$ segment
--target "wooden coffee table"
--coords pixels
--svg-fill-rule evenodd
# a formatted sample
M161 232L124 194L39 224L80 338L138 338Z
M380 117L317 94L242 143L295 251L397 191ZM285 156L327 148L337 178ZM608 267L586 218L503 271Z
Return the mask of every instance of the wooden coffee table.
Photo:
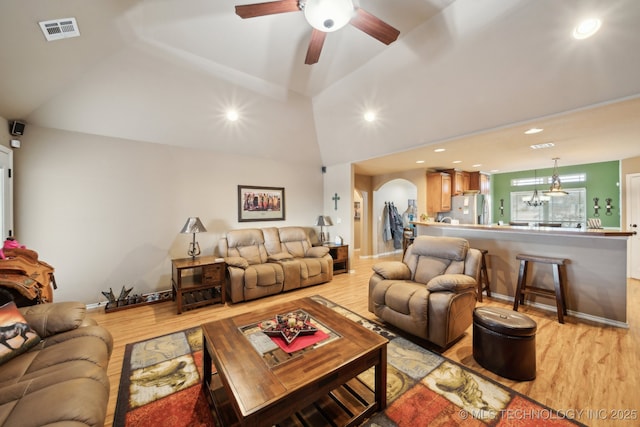
M310 298L305 298L202 325L204 354L204 384L210 393L211 401L223 425L269 426L285 421L291 416L303 417L312 425L324 424L318 417L328 417L339 425L357 425L376 412L386 408L386 339ZM254 326L258 323L295 310L302 310L309 314L313 323L322 331L327 331L329 336L325 341L291 354L278 350L267 350L249 339ZM356 376L373 367L373 391ZM212 362L218 372L213 373Z

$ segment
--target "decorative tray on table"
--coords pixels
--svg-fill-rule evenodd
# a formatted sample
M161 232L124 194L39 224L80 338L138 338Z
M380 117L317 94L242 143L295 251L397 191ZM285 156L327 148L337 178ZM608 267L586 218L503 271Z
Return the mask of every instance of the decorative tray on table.
M314 334L318 329L309 322L309 316L304 310L298 310L290 313L276 315L274 320L265 321L260 325L264 333L269 336L282 337L290 345L298 336Z

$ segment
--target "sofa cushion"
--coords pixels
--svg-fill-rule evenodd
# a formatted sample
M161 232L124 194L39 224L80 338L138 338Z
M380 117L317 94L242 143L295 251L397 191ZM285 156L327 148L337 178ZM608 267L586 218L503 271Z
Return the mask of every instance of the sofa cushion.
M10 301L0 307L0 345L0 364L5 362L29 350L40 342L40 336L34 331L20 312L14 302Z
M80 327L85 319L86 311L86 305L80 302L61 302L54 304L41 304L25 307L19 309L31 327L43 338Z
M261 229L245 229L243 230L233 230L228 232L226 238L227 249L228 253L225 256L229 257L238 256L245 258L250 265L263 263L267 261L267 252L264 245L264 237Z
M7 427L19 427L62 426L103 426L106 415L106 404L109 394L108 379L104 370L94 366L91 370L84 370L73 376L67 376L47 386L28 388L23 395L8 401L0 406L0 424ZM14 384L14 387L21 387L28 384Z
M432 257L450 260L451 261L464 261L469 247L468 241L461 238L451 237L417 236L412 245L412 254L420 256Z
M317 247L312 247L308 249L305 255L306 257L317 258L321 258L328 254L330 250L329 247L325 246L315 246Z
M282 252L270 255L269 254L268 261L271 262L276 262L290 260L294 259L293 255L289 253L285 252Z
M262 263L263 259L261 255L261 251L259 246L242 246L237 248L238 252L240 256L246 259L249 265L253 265Z
M411 272L409 268L406 264L400 262L394 261L385 261L374 264L372 268L375 273L381 276L385 279L406 280L411 279Z
M228 266L237 267L243 269L247 269L245 268L249 267L249 262L244 258L237 256L235 257L227 257L226 256L225 261Z
M476 282L473 277L463 274L447 274L438 276L430 280L427 284L427 289L433 292L444 291L457 292L476 287Z
M323 263L326 264L326 262L320 259L314 258L303 258L299 260L301 267L300 272L302 280L306 280L313 277L317 276L323 273L322 269Z
M306 231L301 227L283 227L279 229L279 235L283 251L287 251L296 258L301 258L305 257L307 252L312 246Z
M282 267L276 263L267 263L263 264L257 264L251 266L245 270L244 283L244 287L248 289L264 286L271 286L277 284L283 284L284 274Z
M463 274L465 270L465 261L469 247L468 243L465 239L452 237L444 237L418 236L409 248L405 256L405 260L413 274L413 279L417 282L425 284L435 277L444 274Z
M450 264L449 260L439 258L423 257L419 257L415 270L413 279L417 282L425 284L429 282L432 279L445 273Z

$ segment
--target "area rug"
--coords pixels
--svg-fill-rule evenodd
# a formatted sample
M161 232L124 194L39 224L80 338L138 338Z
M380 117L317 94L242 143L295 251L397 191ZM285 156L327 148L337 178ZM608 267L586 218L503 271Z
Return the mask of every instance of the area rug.
M559 411L554 410L438 354L424 348L378 324L363 318L355 313L320 296L312 296L313 299L371 330L384 336L390 341L387 350L387 408L362 424L368 427L469 426L556 426L583 425ZM216 417L211 412L202 385L202 335L200 326L132 344L126 346L113 426L118 427L151 426L157 427L218 426ZM373 368L358 377L373 390Z

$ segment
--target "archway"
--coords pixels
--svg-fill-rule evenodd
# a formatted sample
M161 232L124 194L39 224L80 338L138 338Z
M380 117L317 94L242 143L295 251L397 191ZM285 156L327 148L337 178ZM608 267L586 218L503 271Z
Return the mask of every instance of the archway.
M388 217L388 207L392 205L400 216L409 208L409 200L415 201L418 197L418 190L416 185L412 182L401 178L388 181L384 183L378 188L374 190L372 206L373 216L375 223L372 232L372 238L374 251L374 255L377 256L394 253L402 250L402 233L399 229L400 235L399 240L395 237L398 230L392 231L391 236L388 229L385 233L385 222Z

